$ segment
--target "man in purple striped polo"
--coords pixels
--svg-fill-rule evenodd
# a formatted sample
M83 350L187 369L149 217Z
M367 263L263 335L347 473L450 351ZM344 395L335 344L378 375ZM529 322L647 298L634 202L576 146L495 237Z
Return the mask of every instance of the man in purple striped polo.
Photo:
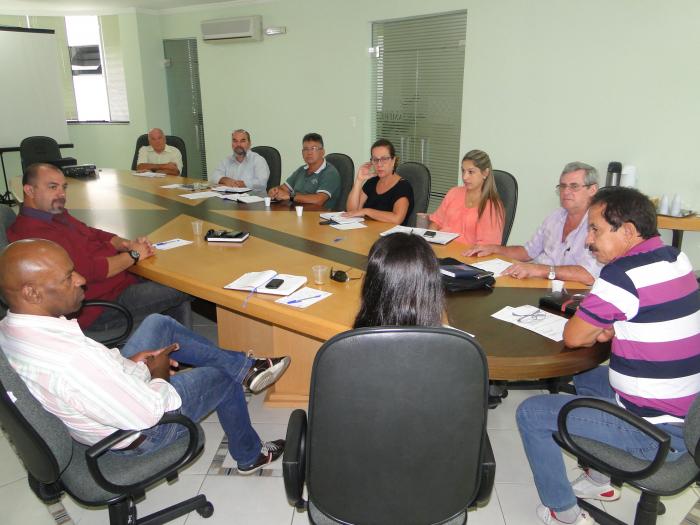
M671 436L670 462L687 450L683 438L684 419L700 388L700 294L691 263L685 254L662 243L657 231L655 208L647 197L632 188L611 187L602 189L593 197L589 211L587 243L598 261L605 264L591 291L564 330L565 344L571 347L590 346L598 342L612 341L610 364L578 375L573 379L578 395L603 399L620 406L656 425ZM559 410L573 397L562 395L546 395L529 398L517 410L517 422L542 504L537 508L537 516L546 524L590 525L596 522L576 504L576 497L609 501L619 498L619 491L605 475L589 469L570 484L567 479L561 451L552 438L552 432L556 430ZM568 428L572 434L607 443L644 459L653 459L658 445L645 434L605 413L589 409L577 409L567 418Z

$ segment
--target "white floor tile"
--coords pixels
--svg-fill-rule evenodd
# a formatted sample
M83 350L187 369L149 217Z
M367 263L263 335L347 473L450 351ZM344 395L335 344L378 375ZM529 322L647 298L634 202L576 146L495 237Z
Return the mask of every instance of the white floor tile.
M522 444L518 430L489 430L488 433L492 446L496 463L496 482L503 483L533 483L533 477Z
M515 418L515 412L520 403L526 399L533 396L543 394L542 390L509 390L508 395L497 408L488 411L488 417L487 428L503 430L508 429L517 429Z
M0 486L27 478L27 474L14 449L3 432L0 432L0 464L3 468L0 468Z
M216 525L221 524L229 525L233 523L240 525L286 525L291 524L294 510L287 502L284 491L283 479L275 477L208 476L201 490L213 504L215 509L212 518L204 519L193 513L188 518L187 525Z
M509 525L542 525L535 513L536 508L540 501L536 490L533 483L524 484L502 483L496 483L495 487L506 524Z
M506 525L505 519L499 501L497 492L494 486L489 502L484 507L480 507L469 511L467 521L469 525Z
M25 478L13 482L0 487L0 503L3 509L1 521L3 525L54 525L54 521L45 504L38 499L31 491Z
M204 480L204 475L189 475L187 476L180 476L179 480L172 484L163 482L146 492L146 498L137 505L137 513L140 518L181 501L191 498L199 493ZM66 495L62 500L64 506L76 525L103 525L109 522L107 507L96 509L83 507ZM173 525L184 525L187 520L187 516L183 516L169 523Z
M270 423L287 425L290 415L294 409L292 408L275 408L264 406L265 392L262 393L252 396L248 404L250 417L254 427L259 423ZM302 407L306 412L308 407Z
M682 522L687 513L697 501L697 497L695 492L691 487L682 493L671 497L661 498L666 508L665 514L657 518L657 525L676 525ZM605 511L626 523L633 523L640 492L636 489L627 485L623 485L621 498L613 502L604 502L603 505Z
M202 475L207 474L215 455L224 436L224 432L218 421L213 422L200 423L205 433L205 445L202 453L197 460L186 469L181 471L181 475Z

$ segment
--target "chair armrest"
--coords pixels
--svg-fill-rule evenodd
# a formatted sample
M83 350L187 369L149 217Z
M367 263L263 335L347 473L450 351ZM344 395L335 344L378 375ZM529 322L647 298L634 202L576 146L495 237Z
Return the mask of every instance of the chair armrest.
M598 399L588 398L578 398L563 406L558 416L558 432L553 435L554 439L560 446L574 455L588 465L617 479L634 480L647 478L656 472L664 463L670 447L670 436L652 424L623 408ZM627 423L645 434L658 443L659 447L653 461L641 470L627 471L608 464L591 454L576 443L568 432L566 420L569 413L578 408L589 408L607 413Z
M128 310L120 304L112 301L98 300L88 300L83 302L83 308L95 306L109 308L116 310L125 318L126 325L122 333L110 338L103 340L98 341L108 347L118 345L126 340L133 328L133 317L130 311Z
M490 498L494 484L495 479L496 465L495 459L488 435L486 433L484 441L484 446L482 451L481 470L481 476L479 488L475 499L474 504L480 506L486 504Z
M95 482L102 488L107 491L119 494L130 493L138 491L154 482L167 477L176 472L195 458L199 452L201 447L198 425L187 417L175 412L165 413L156 426L174 423L184 426L189 430L189 440L187 448L183 455L171 464L136 484L126 485L119 485L107 480L101 471L98 459L107 452L115 445L126 438L140 431L134 430L118 430L95 444L86 451L86 460L88 468Z
M295 409L290 416L286 436L285 450L283 457L283 475L286 495L288 500L291 505L300 510L306 508L306 502L303 498L303 488L305 480L305 444L307 428L307 422L306 413L301 409Z

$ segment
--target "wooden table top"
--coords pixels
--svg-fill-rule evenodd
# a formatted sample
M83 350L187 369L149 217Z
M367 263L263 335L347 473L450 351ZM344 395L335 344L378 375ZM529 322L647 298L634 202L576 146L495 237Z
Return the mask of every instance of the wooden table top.
M262 203L244 204L219 199L191 200L181 197L184 191L160 188L167 184L196 181L173 177L151 179L133 176L129 171L102 170L98 179L85 181L69 179L67 205L73 215L91 225L130 238L146 234L153 243L178 237L196 242L177 249L161 251L133 267L135 273L181 290L242 314L267 321L321 340L325 340L350 328L359 305L361 280L314 285L310 269L315 263L349 270L350 277L361 277L369 248L389 225L366 220L367 228L343 231L319 224L319 211L310 211L307 206L302 217L297 217L292 207L281 205L266 209ZM566 375L593 367L606 358L609 348L607 344L573 350L522 328L492 318L490 314L507 305L537 304L538 298L546 293L549 283L544 279L517 280L501 276L494 291L476 291L450 295L448 299L449 324L474 334L487 353L491 379L532 379ZM271 269L290 274L307 276L310 286L332 292L330 297L305 309L299 309L275 303L276 296L255 294L246 300L248 293L227 290L222 287L246 272ZM204 220L203 232L212 227L250 231L251 237L242 244L212 244L192 237L191 220ZM462 256L465 246L453 242L446 246L434 245L438 257L451 256L467 262L478 260ZM568 289L586 288L578 283L565 283Z

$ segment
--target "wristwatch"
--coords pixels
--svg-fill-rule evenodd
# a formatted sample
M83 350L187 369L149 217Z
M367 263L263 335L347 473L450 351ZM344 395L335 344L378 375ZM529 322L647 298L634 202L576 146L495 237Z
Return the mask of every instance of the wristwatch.
M550 266L549 268L549 272L547 278L550 280L554 280L556 279L555 266Z
M131 250L127 252L133 260L134 261L134 265L137 264L140 258L140 253L136 250Z

